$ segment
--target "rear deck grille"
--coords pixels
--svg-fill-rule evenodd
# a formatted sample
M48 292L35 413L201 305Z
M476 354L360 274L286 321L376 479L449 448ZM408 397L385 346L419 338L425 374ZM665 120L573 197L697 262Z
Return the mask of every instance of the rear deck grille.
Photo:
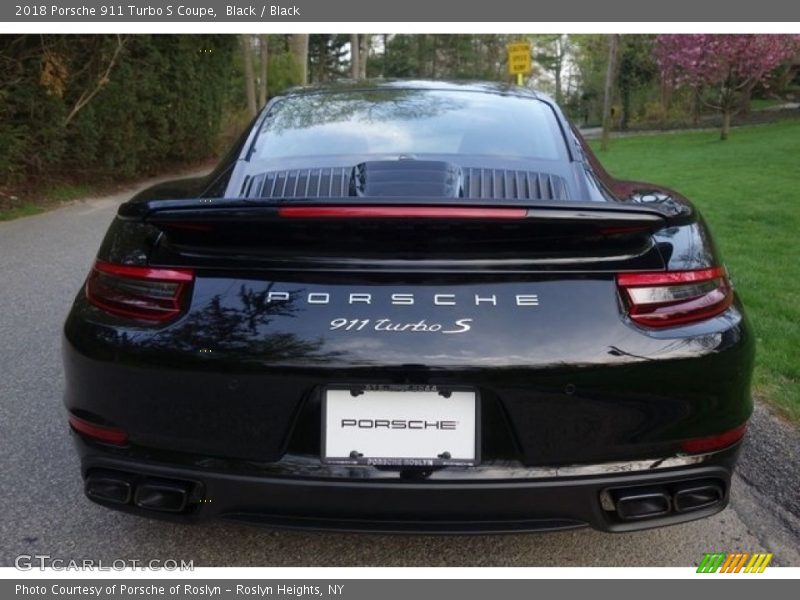
M523 170L472 168L463 168L460 173L461 181L459 197L472 200L513 200L558 201L568 199L567 186L562 176ZM247 177L242 185L241 196L247 198L277 199L282 198L343 198L357 195L351 167L336 167L332 168L300 169L271 171Z
M245 180L242 191L243 196L249 198L315 198L346 197L351 195L350 182L353 168L345 167L343 168L327 168L272 171L250 177Z
M567 200L565 181L561 177L548 174L520 170L468 168L463 171L464 191L463 196L467 198L481 199L518 200Z

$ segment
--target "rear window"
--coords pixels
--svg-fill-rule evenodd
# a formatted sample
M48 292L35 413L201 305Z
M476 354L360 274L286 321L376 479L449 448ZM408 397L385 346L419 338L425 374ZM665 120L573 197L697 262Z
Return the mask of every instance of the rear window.
M272 108L261 129L255 151L259 159L275 159L310 156L413 154L488 155L550 160L558 160L565 156L563 138L551 108L540 100L478 92L401 89L376 90L311 94L287 97Z

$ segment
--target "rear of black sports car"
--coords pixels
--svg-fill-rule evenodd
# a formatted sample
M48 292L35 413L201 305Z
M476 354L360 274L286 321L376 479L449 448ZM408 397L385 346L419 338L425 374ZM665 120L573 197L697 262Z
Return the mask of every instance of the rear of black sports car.
M730 279L698 211L678 193L656 185L615 180L604 170L552 101L527 90L493 85L384 81L295 91L271 101L214 172L207 177L171 182L148 189L120 207L64 327L65 402L88 498L112 509L187 522L218 518L276 526L399 532L514 532L587 526L617 532L679 523L720 512L729 500L731 475L751 408L752 333Z

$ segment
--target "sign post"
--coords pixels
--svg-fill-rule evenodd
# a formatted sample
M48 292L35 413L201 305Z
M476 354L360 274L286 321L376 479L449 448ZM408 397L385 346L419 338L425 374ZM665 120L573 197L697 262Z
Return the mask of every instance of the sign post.
M523 86L525 75L530 75L532 69L531 52L531 44L528 42L515 42L507 45L507 59L508 73L516 76L517 85Z

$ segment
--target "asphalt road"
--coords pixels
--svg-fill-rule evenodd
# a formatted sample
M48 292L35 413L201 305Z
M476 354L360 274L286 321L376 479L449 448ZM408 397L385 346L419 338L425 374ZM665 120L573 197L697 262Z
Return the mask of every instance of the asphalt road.
M63 381L60 357L60 329L72 300L82 282L117 204L131 195L131 190L116 195L83 201L40 215L0 224L0 462L0 566L11 566L19 554L44 554L65 559L193 559L195 566L686 566L697 564L706 551L774 551L774 564L800 567L800 433L760 407L755 415L734 485L732 506L714 517L685 525L623 535L603 534L589 530L527 535L447 537L325 534L267 530L222 522L199 526L177 526L112 512L90 503L82 494L78 463L72 448L61 400Z

